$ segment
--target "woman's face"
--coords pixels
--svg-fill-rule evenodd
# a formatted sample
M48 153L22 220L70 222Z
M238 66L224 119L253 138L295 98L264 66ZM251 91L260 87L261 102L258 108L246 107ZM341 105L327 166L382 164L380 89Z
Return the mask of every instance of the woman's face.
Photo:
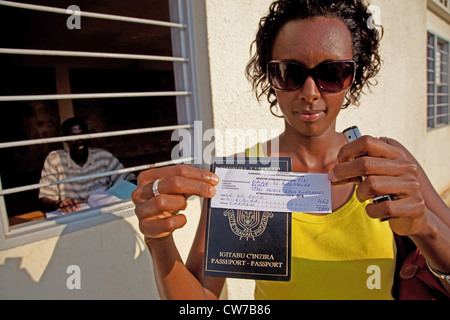
M282 27L275 40L272 55L272 60L286 60L295 61L302 64L309 69L315 67L325 61L353 59L352 40L350 32L342 21L334 18L317 17L311 19L291 21ZM342 108L347 90L335 93L326 92L318 88L312 77L308 77L304 85L295 91L276 91L279 106L285 118L287 129L292 128L298 133L309 137L320 136L332 130L334 133L337 116Z

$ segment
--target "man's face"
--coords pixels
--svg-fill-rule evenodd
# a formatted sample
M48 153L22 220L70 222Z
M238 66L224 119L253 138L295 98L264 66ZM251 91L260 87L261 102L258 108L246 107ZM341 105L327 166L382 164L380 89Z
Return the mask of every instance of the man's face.
M68 141L67 143L69 147L72 154L82 155L87 153L88 149L88 141L86 140L77 140L73 141ZM75 125L70 128L70 134L68 135L74 135L85 134L88 132L83 131L81 127L79 125Z

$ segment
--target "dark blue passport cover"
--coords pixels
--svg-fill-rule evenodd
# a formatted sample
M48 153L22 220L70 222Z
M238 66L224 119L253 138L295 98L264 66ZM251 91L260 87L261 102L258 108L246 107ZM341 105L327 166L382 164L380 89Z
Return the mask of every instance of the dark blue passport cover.
M204 260L204 276L280 281L290 281L291 275L291 213L254 211L211 208L210 199L208 205ZM214 158L211 168L212 173L219 167L234 169L291 171L291 158Z

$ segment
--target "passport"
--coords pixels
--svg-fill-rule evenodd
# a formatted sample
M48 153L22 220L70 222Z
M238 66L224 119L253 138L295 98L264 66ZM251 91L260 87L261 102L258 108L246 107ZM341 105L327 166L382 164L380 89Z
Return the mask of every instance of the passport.
M291 275L291 213L285 212L242 210L211 207L211 200L208 200L207 220L205 240L204 261L204 268L203 272L205 276L276 281L290 281ZM218 168L256 170L272 170L286 172L291 172L291 158L214 158L210 169L213 173Z

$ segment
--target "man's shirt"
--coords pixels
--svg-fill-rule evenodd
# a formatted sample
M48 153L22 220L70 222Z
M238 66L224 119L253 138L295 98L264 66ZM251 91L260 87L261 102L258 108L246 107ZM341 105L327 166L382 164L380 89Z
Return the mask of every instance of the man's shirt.
M89 148L89 154L86 163L81 167L72 160L68 151L64 150L58 150L50 152L45 161L41 175L40 183L45 183L111 171L122 169L123 165L109 152L105 150L97 148ZM134 174L123 174L97 178L91 178L74 182L68 182L44 187L40 188L39 198L49 198L56 201L67 198L72 198L83 201L87 199L91 193L99 189L106 190L112 186L121 179L128 180L135 178Z

